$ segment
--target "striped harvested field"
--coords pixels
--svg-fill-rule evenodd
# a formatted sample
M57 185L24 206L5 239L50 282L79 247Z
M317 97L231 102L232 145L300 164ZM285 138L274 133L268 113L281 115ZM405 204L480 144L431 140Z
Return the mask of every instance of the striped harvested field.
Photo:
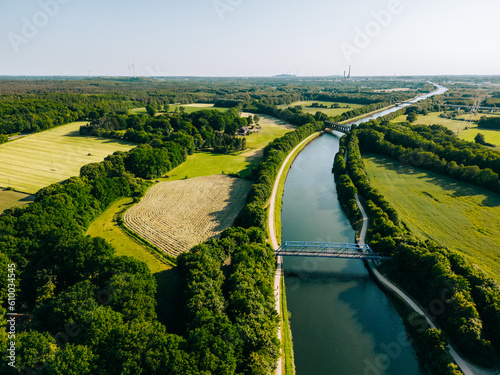
M175 256L187 251L196 245L218 235L232 224L244 205L252 184L248 181L223 175L216 175L169 182L162 182L150 188L140 203L129 209L123 216L125 226L170 255Z
M137 146L129 142L93 137L79 136L79 128L87 122L76 122L14 140L0 145L0 187L11 187L18 191L33 194L42 188L51 184L65 180L73 176L78 176L81 167L89 163L100 162L107 156L117 151L127 151Z

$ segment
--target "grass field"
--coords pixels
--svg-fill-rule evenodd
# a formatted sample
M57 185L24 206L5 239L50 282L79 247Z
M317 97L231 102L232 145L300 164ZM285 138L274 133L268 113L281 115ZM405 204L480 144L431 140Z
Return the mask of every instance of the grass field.
M303 107L303 112L314 114L319 111L324 113L329 116L336 116L348 111L358 108L363 107L363 105L354 104L348 103L332 102L318 101L298 101L289 105L281 106L279 108L293 107L299 105ZM317 103L322 104L327 106L328 108L306 108L313 103ZM330 108L331 104L339 104L341 108ZM347 106L349 108L344 108Z
M259 124L261 128L258 133L254 133L246 136L247 142L247 149L241 152L229 155L215 154L208 152L198 152L189 156L187 160L183 164L169 172L169 178L160 179L160 181L167 181L184 179L187 175L188 178L222 174L234 174L238 173L243 179L250 174L253 167L257 166L261 158L263 148L274 139L282 136L296 127L273 117L264 115L259 115L260 119ZM245 118L250 114L242 113Z
M219 111L224 112L228 110L228 108L221 108L219 107L215 108L213 104L203 103L195 103L191 104L169 104L169 113L173 112L181 107L184 107L186 113L192 113L200 110L207 109L214 109ZM136 108L129 111L130 114L147 114L146 107ZM165 112L158 111L157 115L164 114Z
M62 126L5 143L0 146L0 187L12 187L16 190L33 194L41 188L79 174L80 168L84 165L95 162L100 162L108 155L116 151L126 151L136 146L129 142L105 139L94 137L83 137L79 135L79 128L86 122L78 122Z
M172 256L176 256L183 252L189 251L192 247L211 238L217 237L220 233L232 225L237 216L245 204L247 194L250 190L252 183L242 179L219 175L202 177L191 179L158 184L150 188L140 203L135 205L125 212L123 219L126 226L140 236Z
M476 123L471 123L469 130L464 130L465 122L461 120L455 120L439 117L441 112L432 112L425 116L419 114L415 124L433 125L436 124L444 126L456 133L457 131L461 130L458 138L473 142L476 135L479 133L484 134L486 142L493 144L497 147L493 148L500 151L500 131L478 128ZM398 117L391 121L393 123L402 122L406 121L406 115ZM480 114L473 119L476 120L485 115L484 114ZM462 115L457 118L466 118L468 115Z
M35 196L8 190L0 189L0 214L5 210L16 206L28 204L34 201Z
M461 252L473 263L477 264L493 278L500 282L500 223L498 219L500 215L500 196L489 191L436 174L415 168L403 166L397 162L382 156L367 154L364 158L367 173L371 181L373 187L379 190L396 209L401 219L407 226L413 234L422 239L431 239L451 249Z

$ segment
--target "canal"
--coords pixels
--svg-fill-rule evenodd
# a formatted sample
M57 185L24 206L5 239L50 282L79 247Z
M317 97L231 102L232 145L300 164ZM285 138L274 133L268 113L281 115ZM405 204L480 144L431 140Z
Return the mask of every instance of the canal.
M285 281L288 309L291 313L291 324L297 375L383 375L422 375L427 373L419 364L413 347L406 338L406 331L402 320L391 302L372 280L361 260L352 260L294 257L284 257ZM356 236L338 202L332 169L334 156L339 149L339 139L336 135L326 134L314 141L302 151L292 165L286 181L282 209L282 240L341 242L353 243Z

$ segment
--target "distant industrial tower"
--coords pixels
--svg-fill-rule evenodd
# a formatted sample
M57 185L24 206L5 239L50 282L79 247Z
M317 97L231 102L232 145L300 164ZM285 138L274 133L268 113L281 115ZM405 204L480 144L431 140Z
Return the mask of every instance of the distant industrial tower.
M344 78L345 80L349 80L351 77L351 65L349 65L349 72L347 76L346 75L346 71L344 71Z

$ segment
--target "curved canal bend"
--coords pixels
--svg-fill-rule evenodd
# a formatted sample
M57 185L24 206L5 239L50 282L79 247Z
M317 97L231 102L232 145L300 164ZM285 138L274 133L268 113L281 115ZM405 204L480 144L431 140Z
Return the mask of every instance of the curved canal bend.
M292 257L283 258L288 309L291 313L291 324L294 346L295 363L297 375L349 375L353 374L376 375L422 375L427 374L418 362L414 348L406 338L406 331L401 318L388 298L371 279L361 260L356 260ZM299 154L289 172L285 185L282 207L282 240L339 242L354 243L355 234L339 204L333 176L330 172L339 146L339 137L327 134L314 141ZM438 85L438 90L399 107L390 109L353 123L357 124L390 113L430 96L444 93L447 89Z

